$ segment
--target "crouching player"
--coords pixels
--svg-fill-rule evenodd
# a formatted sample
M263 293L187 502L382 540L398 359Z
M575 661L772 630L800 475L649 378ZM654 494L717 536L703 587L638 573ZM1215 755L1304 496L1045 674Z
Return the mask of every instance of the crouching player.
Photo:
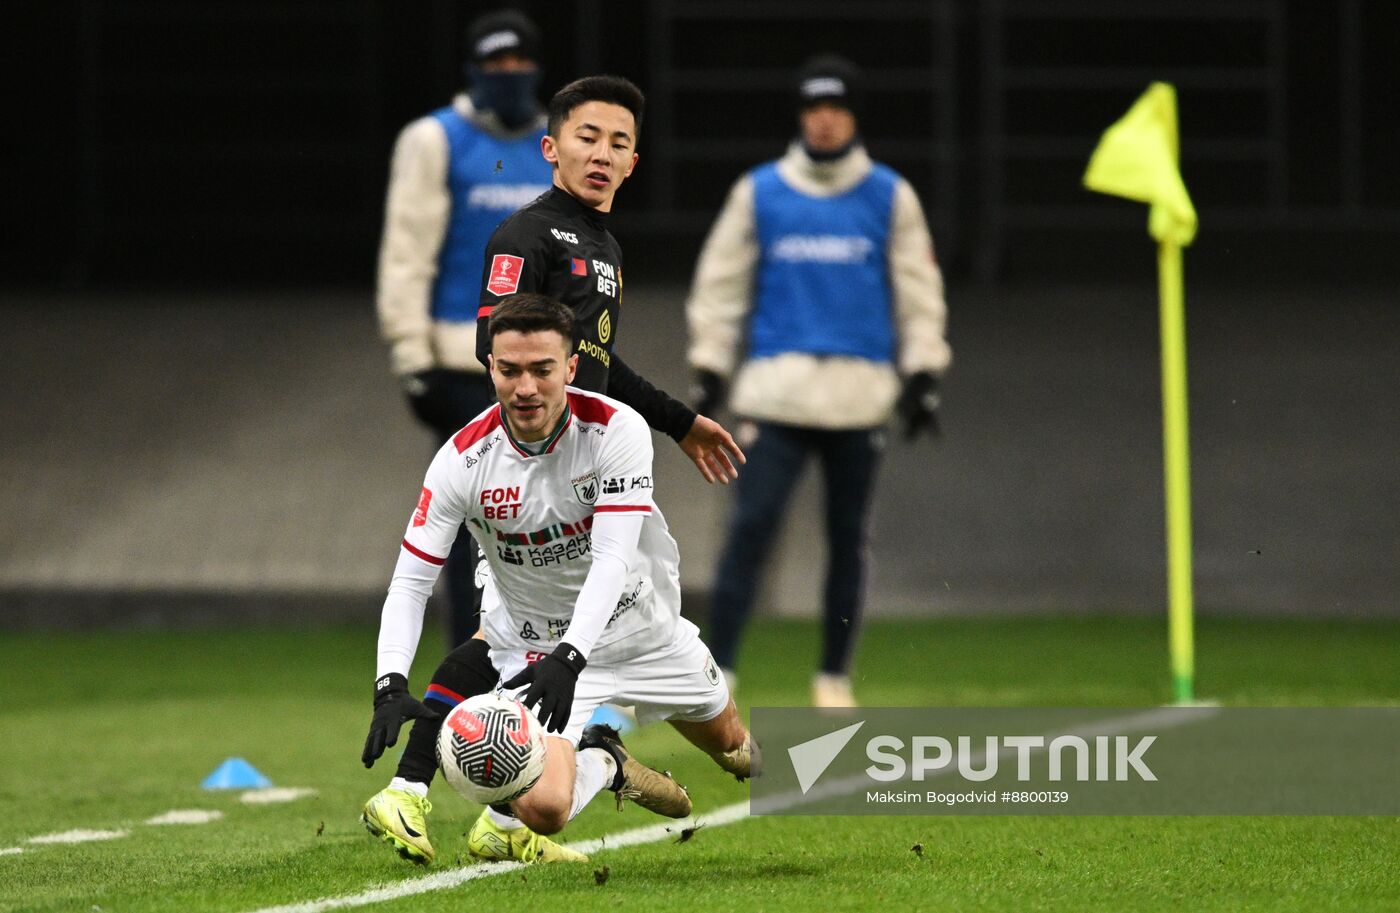
M681 617L677 546L653 500L653 456L649 429L639 414L614 399L568 387L579 362L572 345L573 313L549 296L520 293L497 306L489 319L490 371L498 402L445 443L430 467L407 531L381 618L373 741L383 741L405 717L429 713L406 693L406 677L418 644L426 601L461 524L468 522L492 570L482 604L483 630L493 666L501 671L504 691L532 707L550 735L545 771L533 789L507 806L486 808L469 835L469 851L478 858L582 862L585 857L549 840L604 787L659 814L682 818L690 812L690 798L676 782L631 758L613 729L583 725L605 701L634 706L640 723L665 720L740 780L755 772L754 749L718 669L693 624ZM364 807L365 826L412 860L427 863L434 857L427 835L427 784L395 780ZM434 694L436 700L455 705L455 695Z

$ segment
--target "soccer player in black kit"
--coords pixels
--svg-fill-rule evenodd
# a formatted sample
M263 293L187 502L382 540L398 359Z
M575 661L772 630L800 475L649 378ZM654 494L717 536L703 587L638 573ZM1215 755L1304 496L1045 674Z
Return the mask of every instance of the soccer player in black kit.
M478 325L478 357L485 363L490 339L486 324L495 303L517 292L539 292L564 302L575 314L575 349L580 358L574 386L610 395L637 410L651 426L676 440L707 481L726 483L737 475L732 460L743 462L743 453L720 425L660 391L629 368L613 351L619 326L622 291L622 250L605 225L616 191L633 170L645 97L629 80L611 76L594 76L572 82L557 92L548 105L548 132L541 142L542 155L553 167L553 188L502 222L486 247ZM361 758L367 767L396 742L400 726L408 717L416 720L393 781L366 803L362 816L365 826L406 858L419 863L430 863L435 855L427 835L427 788L436 771L435 745L441 718L461 700L493 690L499 679L480 634L449 654L433 675L423 704L411 697L404 676L390 673L376 680L373 723ZM579 855L523 828L503 832L484 816L469 837L469 849L477 858L531 861L576 861ZM616 757L618 774L611 789L627 792L623 769L627 754L615 735L601 727L588 727L579 747L603 747ZM540 679L559 678L571 687L579 672L567 659L549 654L531 667Z

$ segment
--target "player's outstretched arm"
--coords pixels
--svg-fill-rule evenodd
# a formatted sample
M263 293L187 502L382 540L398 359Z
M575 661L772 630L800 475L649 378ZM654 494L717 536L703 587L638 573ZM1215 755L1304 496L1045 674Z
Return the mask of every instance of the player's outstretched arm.
M738 474L734 463L743 464L746 458L731 435L714 420L699 415L683 403L669 396L636 373L614 353L610 370L607 394L637 410L651 427L672 437L695 465L707 482L720 482L726 484Z
M702 415L697 415L689 431L679 443L681 448L696 466L707 482L727 484L739 475L735 462L742 465L747 460L741 449L727 430L714 420Z
M531 664L503 685L506 689L530 686L521 700L525 706L535 708L538 718L547 731L563 733L569 721L577 678L587 664L588 657L615 610L626 580L630 557L636 554L645 515L651 509L650 500L638 497L636 503L603 505L611 509L596 514L591 535L593 561L577 598L568 628L570 640L559 644L552 653ZM600 467L599 477L651 477L650 442L645 440L640 452L646 457L627 464Z
M614 352L611 357L606 395L618 400L636 410L650 427L667 435L678 442L685 438L697 414L686 405L655 386L634 371Z
M395 746L401 726L409 719L430 718L438 715L409 694L407 677L420 639L426 604L466 514L460 506L451 472L456 465L454 445L449 441L440 449L428 471L415 508L407 526L381 614L376 661L373 717L361 758L366 768L371 767L387 748Z

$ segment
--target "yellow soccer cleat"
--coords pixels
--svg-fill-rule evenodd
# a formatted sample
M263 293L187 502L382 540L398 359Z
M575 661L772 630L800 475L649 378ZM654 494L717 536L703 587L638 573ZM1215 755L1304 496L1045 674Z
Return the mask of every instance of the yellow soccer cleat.
M483 811L468 836L468 851L474 858L489 861L503 861L512 859L526 863L587 863L589 857L534 832L525 826L511 830L503 829L492 820L487 810Z
M427 836L426 817L433 807L427 798L401 789L387 788L374 795L365 805L360 820L372 835L395 847L400 856L415 863L425 865L434 861L435 852Z

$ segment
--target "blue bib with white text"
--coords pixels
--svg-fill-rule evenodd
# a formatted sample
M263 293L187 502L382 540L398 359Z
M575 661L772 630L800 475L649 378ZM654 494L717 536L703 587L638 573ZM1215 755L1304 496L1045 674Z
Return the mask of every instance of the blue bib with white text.
M433 284L431 310L434 319L475 323L483 281L484 252L491 235L502 220L549 189L552 182L552 170L539 151L544 128L518 139L502 140L482 131L449 106L434 112L432 116L443 126L449 145L448 185L452 202L447 229L438 258L438 271Z
M867 177L854 187L834 197L815 197L800 192L783 180L774 162L753 171L756 227L760 249L754 308L749 327L749 357L762 358L790 352L858 357L879 362L893 361L895 342L887 254L897 173L877 163Z

